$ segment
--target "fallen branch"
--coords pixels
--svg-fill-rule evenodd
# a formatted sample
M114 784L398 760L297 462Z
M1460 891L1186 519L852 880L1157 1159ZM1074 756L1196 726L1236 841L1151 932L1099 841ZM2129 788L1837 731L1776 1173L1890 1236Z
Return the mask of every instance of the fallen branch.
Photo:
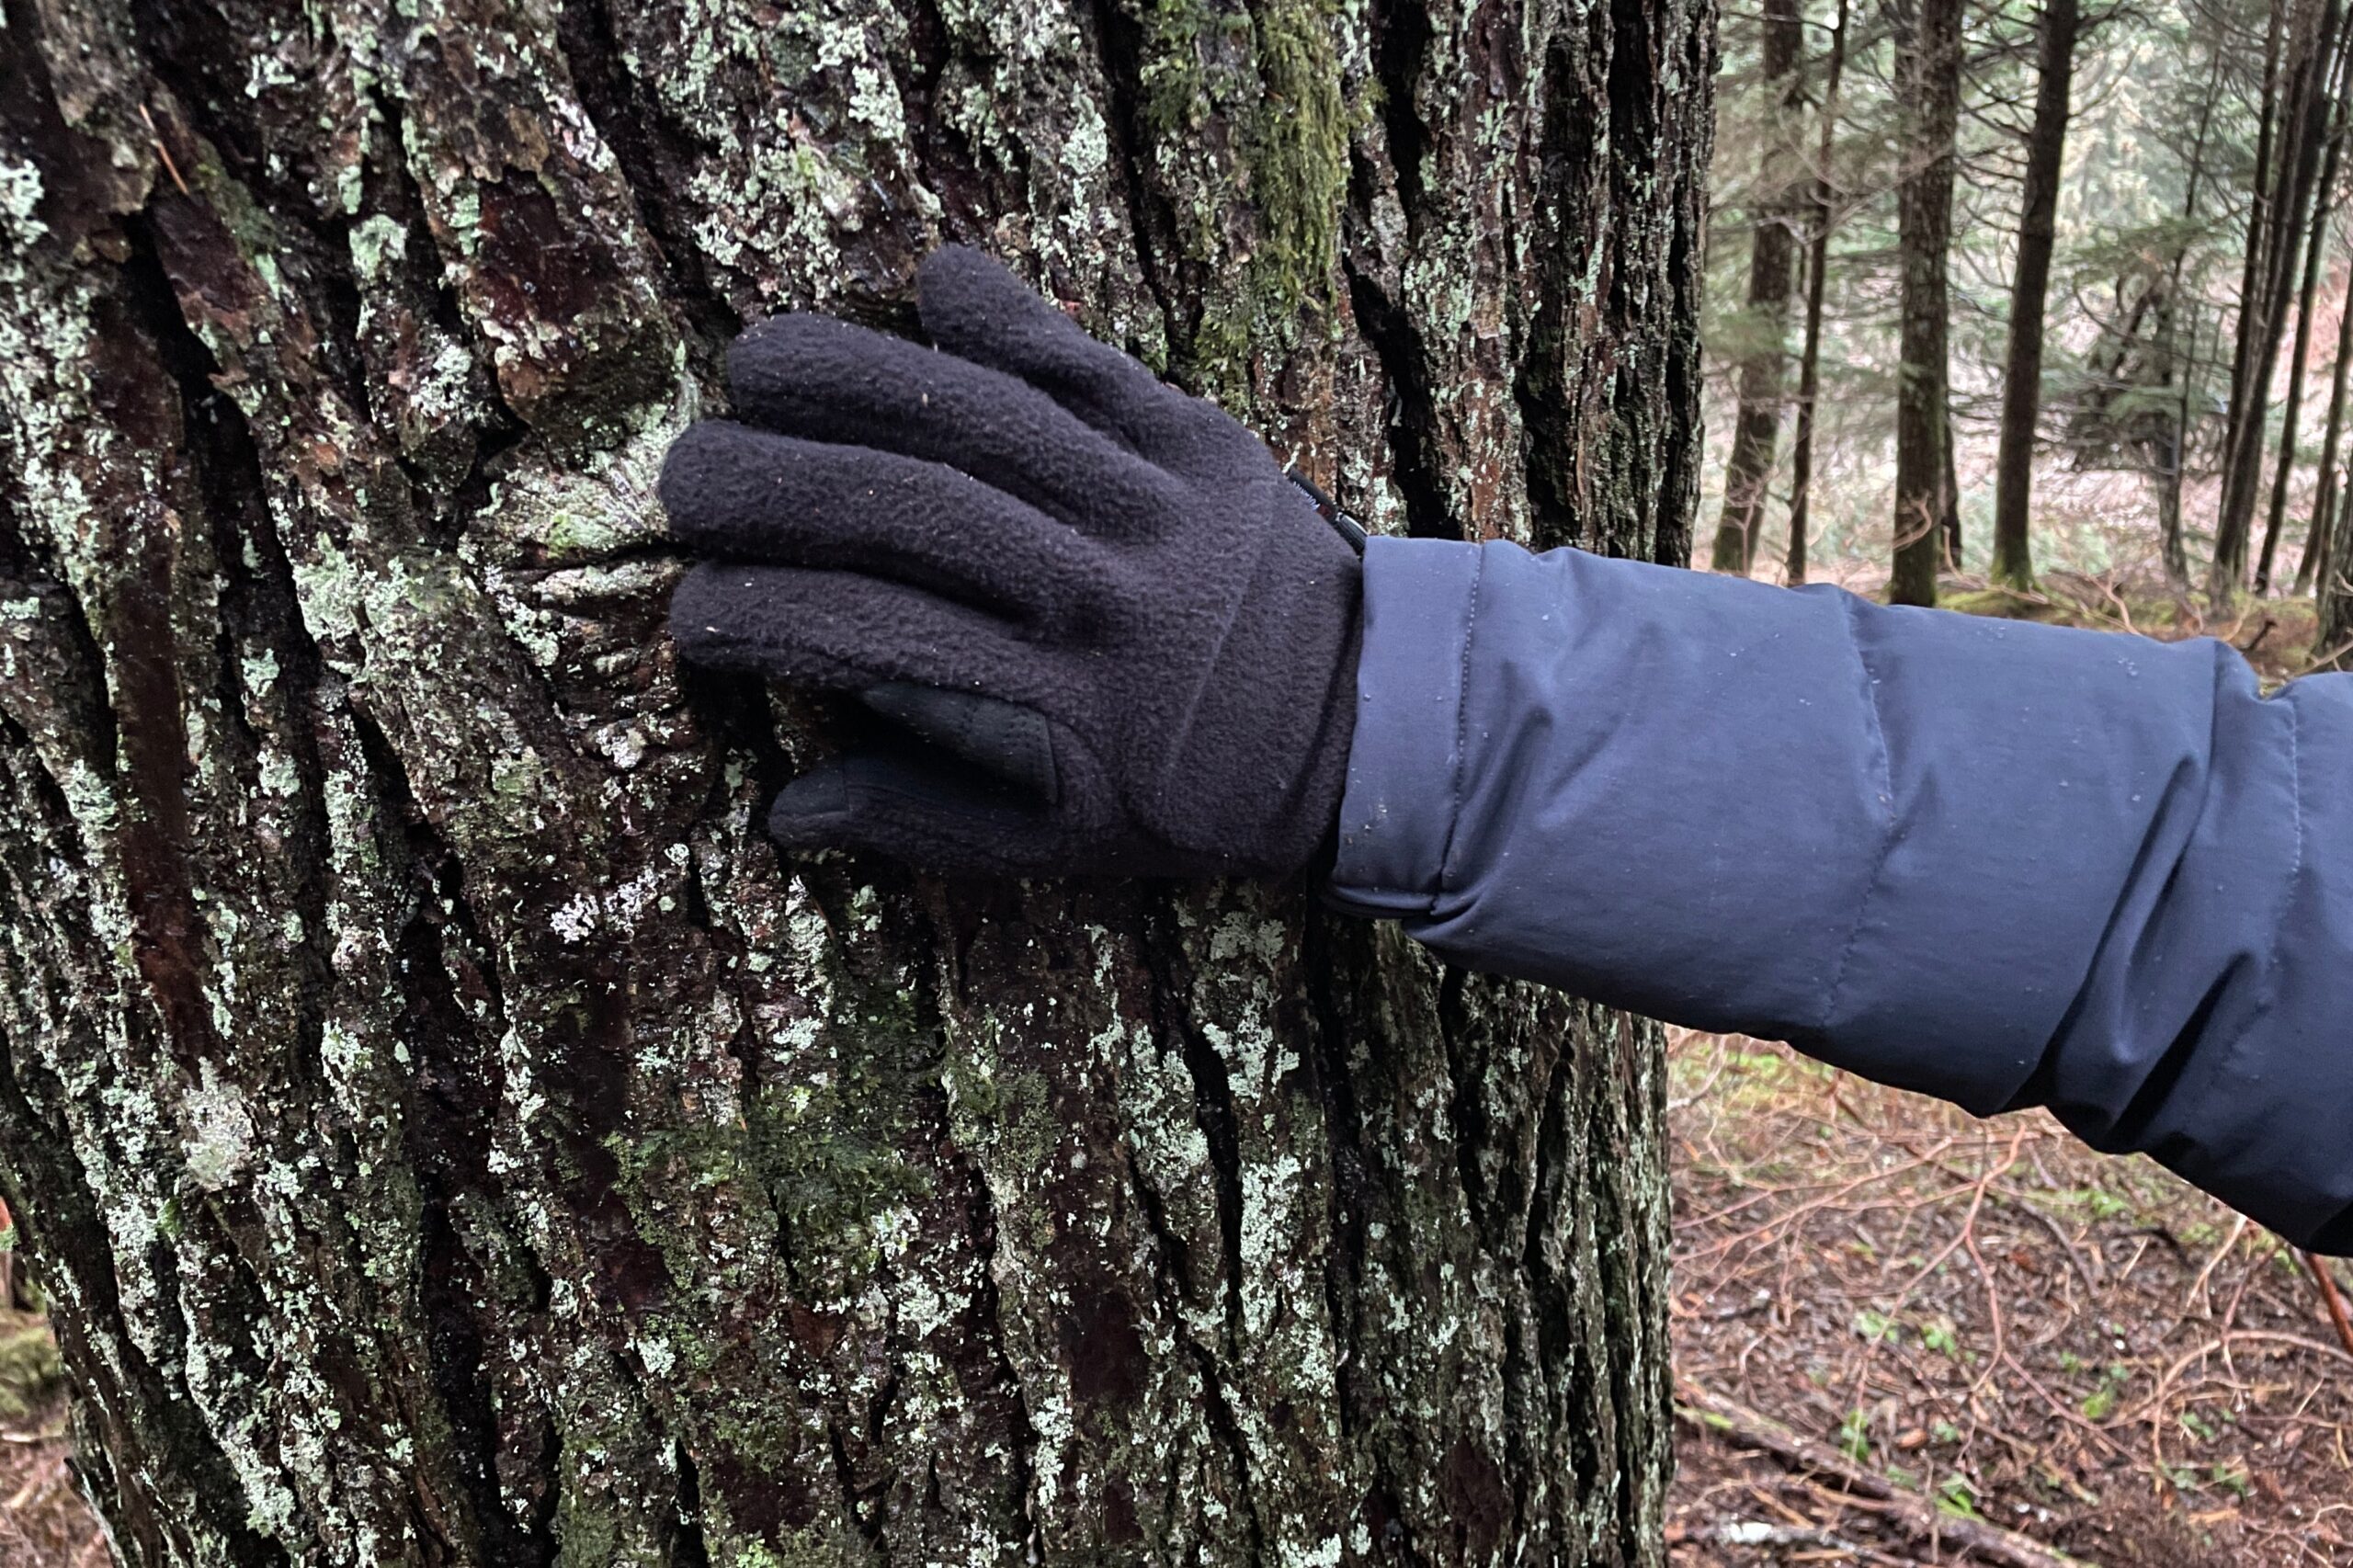
M2331 1320L2347 1352L2353 1354L2353 1317L2349 1317L2347 1303L2327 1264L2317 1255L2308 1252L2302 1255L2318 1282Z
M1827 1528L1753 1523L1745 1520L1730 1522L1681 1538L1735 1547L1811 1547L1824 1549L1808 1554L1800 1561L1821 1559L1830 1555L1887 1568L1912 1568L1912 1560L1902 1559L1846 1540Z
M1677 1416L1694 1428L1771 1455L1792 1470L1835 1480L1865 1506L1919 1541L1937 1541L2003 1568L2086 1568L2083 1562L1998 1525L1946 1512L1930 1501L1848 1460L1828 1445L1806 1437L1777 1421L1744 1408L1684 1379L1677 1380Z

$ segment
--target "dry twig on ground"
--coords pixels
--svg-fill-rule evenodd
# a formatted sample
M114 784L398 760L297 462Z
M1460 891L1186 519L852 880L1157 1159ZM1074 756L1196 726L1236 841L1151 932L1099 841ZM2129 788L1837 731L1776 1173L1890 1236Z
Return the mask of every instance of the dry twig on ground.
M1702 1432L1721 1434L1743 1445L1767 1451L1790 1467L1836 1480L1848 1494L1838 1501L1881 1513L1916 1540L1939 1546L1951 1545L1999 1568L2088 1568L2081 1561L2002 1527L1946 1512L1916 1495L1903 1492L1884 1478L1850 1461L1824 1445L1804 1437L1778 1422L1740 1406L1686 1380L1677 1380L1677 1416Z

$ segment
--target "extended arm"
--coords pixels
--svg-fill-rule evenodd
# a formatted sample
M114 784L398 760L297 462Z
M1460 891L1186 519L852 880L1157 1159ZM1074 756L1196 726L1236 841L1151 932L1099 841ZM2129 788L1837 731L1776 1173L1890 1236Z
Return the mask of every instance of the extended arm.
M2353 677L2312 677L2267 700L2233 650L1877 607L1834 590L1789 591L1564 551L1536 556L1508 545L1375 540L1366 560L1365 642L1335 887L1349 908L1400 918L1417 938L1462 964L1551 982L1672 1021L1778 1039L1870 1078L1941 1096L1981 1114L2042 1103L2099 1149L2144 1152L2293 1239L2331 1252L2353 1248Z
M676 534L705 556L675 594L670 624L683 657L845 693L872 717L873 730L780 791L770 827L787 846L853 846L944 869L991 875L1295 875L1338 827L1336 895L1468 965L1542 979L1670 1020L1781 1039L1871 1077L1943 1096L1980 1113L2044 1103L2098 1148L2143 1151L2302 1243L2353 1249L2353 679L2312 679L2267 702L2231 651L1910 611L1584 555L1429 540L1373 540L1363 561L1245 429L1101 344L983 256L949 248L924 264L917 298L930 348L822 317L781 316L747 332L729 358L734 421L705 421L672 449L662 493Z

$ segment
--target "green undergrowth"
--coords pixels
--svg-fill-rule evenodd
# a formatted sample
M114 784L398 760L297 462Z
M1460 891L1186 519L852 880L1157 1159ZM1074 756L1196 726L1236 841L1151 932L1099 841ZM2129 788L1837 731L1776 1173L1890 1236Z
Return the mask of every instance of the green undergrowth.
M48 1404L63 1385L63 1369L55 1342L45 1318L32 1314L11 1312L0 1314L0 1420L19 1421Z
M2203 596L2151 585L2056 572L2044 574L2031 589L2022 590L1971 579L1949 580L1939 599L1939 608L1973 616L2140 634L2169 642L2211 636L2236 646L2268 680L2286 680L2313 670L2319 608L2311 596L2257 599L2245 597L2228 606L2211 606Z

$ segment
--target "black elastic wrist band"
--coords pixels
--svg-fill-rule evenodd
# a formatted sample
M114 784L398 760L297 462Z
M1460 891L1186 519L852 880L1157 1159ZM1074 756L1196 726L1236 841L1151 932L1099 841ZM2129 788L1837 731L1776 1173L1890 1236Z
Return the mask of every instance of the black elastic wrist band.
M1341 507L1325 493L1295 466L1287 471L1287 476L1310 500L1320 516L1336 529L1356 553L1362 555L1366 550L1368 531L1358 520Z

